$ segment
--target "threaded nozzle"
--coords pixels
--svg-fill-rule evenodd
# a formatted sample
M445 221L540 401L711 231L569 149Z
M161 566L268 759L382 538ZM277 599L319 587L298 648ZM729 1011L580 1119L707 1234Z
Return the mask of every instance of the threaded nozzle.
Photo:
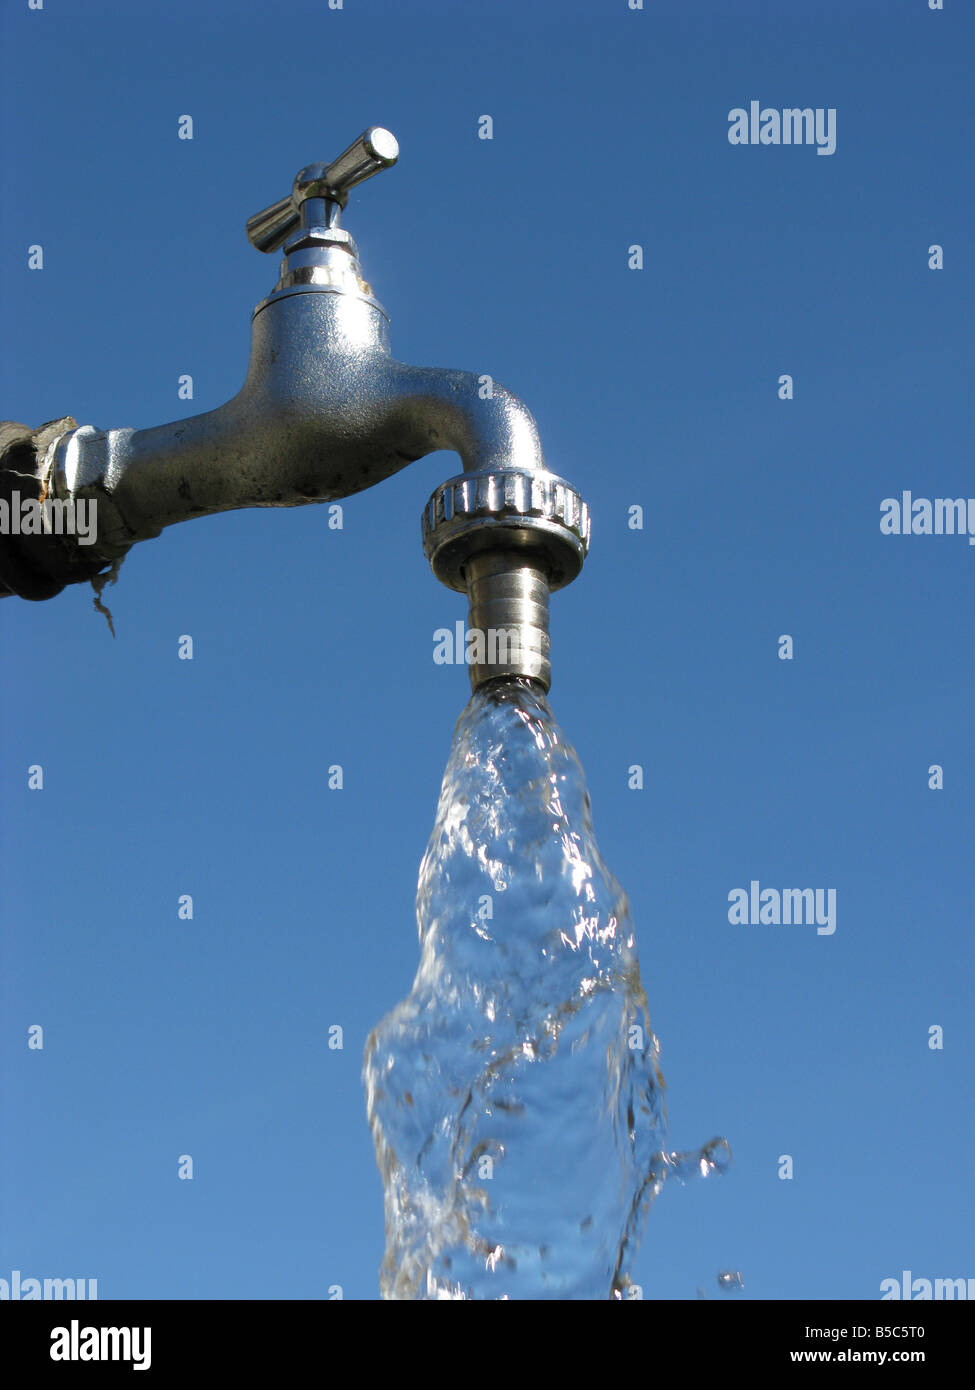
M524 551L490 550L471 556L464 568L469 602L468 643L473 642L474 659L469 666L472 691L488 680L502 677L522 676L537 681L547 693L551 684L549 621L549 585L546 571Z
M588 506L571 484L549 471L510 469L472 471L448 480L434 491L424 511L422 522L424 551L436 576L449 588L469 595L468 667L473 690L494 679L521 677L535 681L547 694L551 683L548 606L550 593L571 582L579 574L588 549L590 525Z

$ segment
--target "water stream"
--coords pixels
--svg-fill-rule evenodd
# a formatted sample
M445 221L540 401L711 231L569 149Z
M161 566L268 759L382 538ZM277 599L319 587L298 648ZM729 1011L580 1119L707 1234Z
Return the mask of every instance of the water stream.
M457 721L434 828L419 874L416 906L422 957L411 992L376 1028L367 1043L364 1068L369 1116L385 1193L387 1248L381 1272L382 1296L397 1299L624 1299L647 1210L668 1176L706 1175L727 1164L727 1144L719 1139L688 1155L668 1152L658 1044L650 1028L626 895L605 866L595 842L583 770L538 688L521 679L481 687Z

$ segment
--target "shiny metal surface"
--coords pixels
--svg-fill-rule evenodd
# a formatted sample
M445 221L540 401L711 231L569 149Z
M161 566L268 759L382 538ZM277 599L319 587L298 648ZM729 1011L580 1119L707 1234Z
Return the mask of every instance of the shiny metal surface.
M62 436L56 445L52 478L55 496L99 500L99 546L113 559L119 546L155 536L167 525L224 510L256 506L293 506L345 497L369 487L435 449L456 449L466 470L516 468L532 471L545 468L536 422L525 406L497 383L490 398L482 400L481 379L472 373L408 366L390 356L387 318L362 274L353 237L339 226L330 200L309 196L302 201L300 222L285 241L281 275L271 294L257 306L252 320L250 361L244 385L233 399L215 410L145 430L81 427ZM345 190L393 159L393 145L373 129L321 174L341 178ZM318 187L305 169L296 180L304 191Z
M481 399L479 378L472 373L408 366L389 356L387 320L379 307L358 295L310 285L287 288L265 303L253 319L250 366L242 389L230 402L210 412L144 430L80 428L60 437L54 457L54 491L58 497L96 497L99 502L99 544L151 538L166 526L198 516L241 507L290 506L345 497L368 488L433 450L454 449L467 470L517 468L530 471L546 469L536 423L525 406L496 383L492 399Z
M521 469L514 462L495 471L488 469L449 479L435 490L423 512L422 525L424 551L437 577L449 587L466 592L464 565L471 554L497 546L539 552L552 590L563 587L579 574L588 549L591 527L588 507L572 484L543 467Z
M399 146L392 133L380 127L370 127L332 163L314 163L303 168L296 177L290 194L251 217L245 226L248 238L258 250L269 253L277 249L299 225L304 203L308 200L319 202L329 200L336 208L328 216L336 218L338 210L345 207L351 188L396 163L399 155Z
M457 451L465 472L437 488L423 516L424 549L436 574L446 585L468 594L473 625L518 630L518 652L489 651L470 668L474 685L503 674L527 674L549 688L548 594L579 574L589 542L589 511L576 490L546 467L536 423L525 405L496 382L485 395L482 375L403 364L390 355L387 316L363 276L354 239L338 223L349 189L395 161L399 149L390 133L374 126L330 165L309 165L298 174L291 196L250 219L247 235L260 250L284 249L280 279L252 316L250 363L243 386L232 400L212 411L144 430L83 426L59 436L50 453L52 493L63 500L97 499L99 531L92 551L110 564L134 542L157 536L166 525L242 507L288 507L343 498L373 486L433 450Z
M579 574L588 549L591 525L587 505L570 483L547 470L485 469L448 480L434 491L422 516L423 549L436 576L448 587L469 594L469 629L482 634L485 659L469 664L472 688L504 674L530 676L548 690L551 683L548 629L548 600L550 591L563 587ZM487 641L491 631L516 633L515 649Z
M551 684L549 625L549 587L544 569L527 563L523 552L492 548L472 555L465 568L469 601L468 632L476 634L479 645L474 648L476 659L468 665L472 690L489 680L514 676L531 677L547 692Z

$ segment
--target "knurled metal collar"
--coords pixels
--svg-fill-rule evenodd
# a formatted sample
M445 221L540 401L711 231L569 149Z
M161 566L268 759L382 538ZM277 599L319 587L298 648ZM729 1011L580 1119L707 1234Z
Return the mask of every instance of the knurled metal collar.
M422 526L424 552L440 582L457 591L466 592L464 566L470 555L490 549L524 550L526 563L541 564L547 571L550 590L560 589L578 576L589 546L590 524L589 508L572 484L548 471L507 469L471 472L450 479L436 489L423 511Z

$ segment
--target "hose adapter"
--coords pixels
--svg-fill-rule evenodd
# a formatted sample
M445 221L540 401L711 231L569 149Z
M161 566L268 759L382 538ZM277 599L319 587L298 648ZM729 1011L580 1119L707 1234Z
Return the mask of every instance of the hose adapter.
M590 531L589 508L573 485L551 472L503 469L474 471L450 479L435 490L424 511L422 521L423 549L436 577L448 587L469 595L469 667L472 690L492 679L521 676L534 680L547 692L551 684L548 601L550 592L562 588L579 575L588 550Z

